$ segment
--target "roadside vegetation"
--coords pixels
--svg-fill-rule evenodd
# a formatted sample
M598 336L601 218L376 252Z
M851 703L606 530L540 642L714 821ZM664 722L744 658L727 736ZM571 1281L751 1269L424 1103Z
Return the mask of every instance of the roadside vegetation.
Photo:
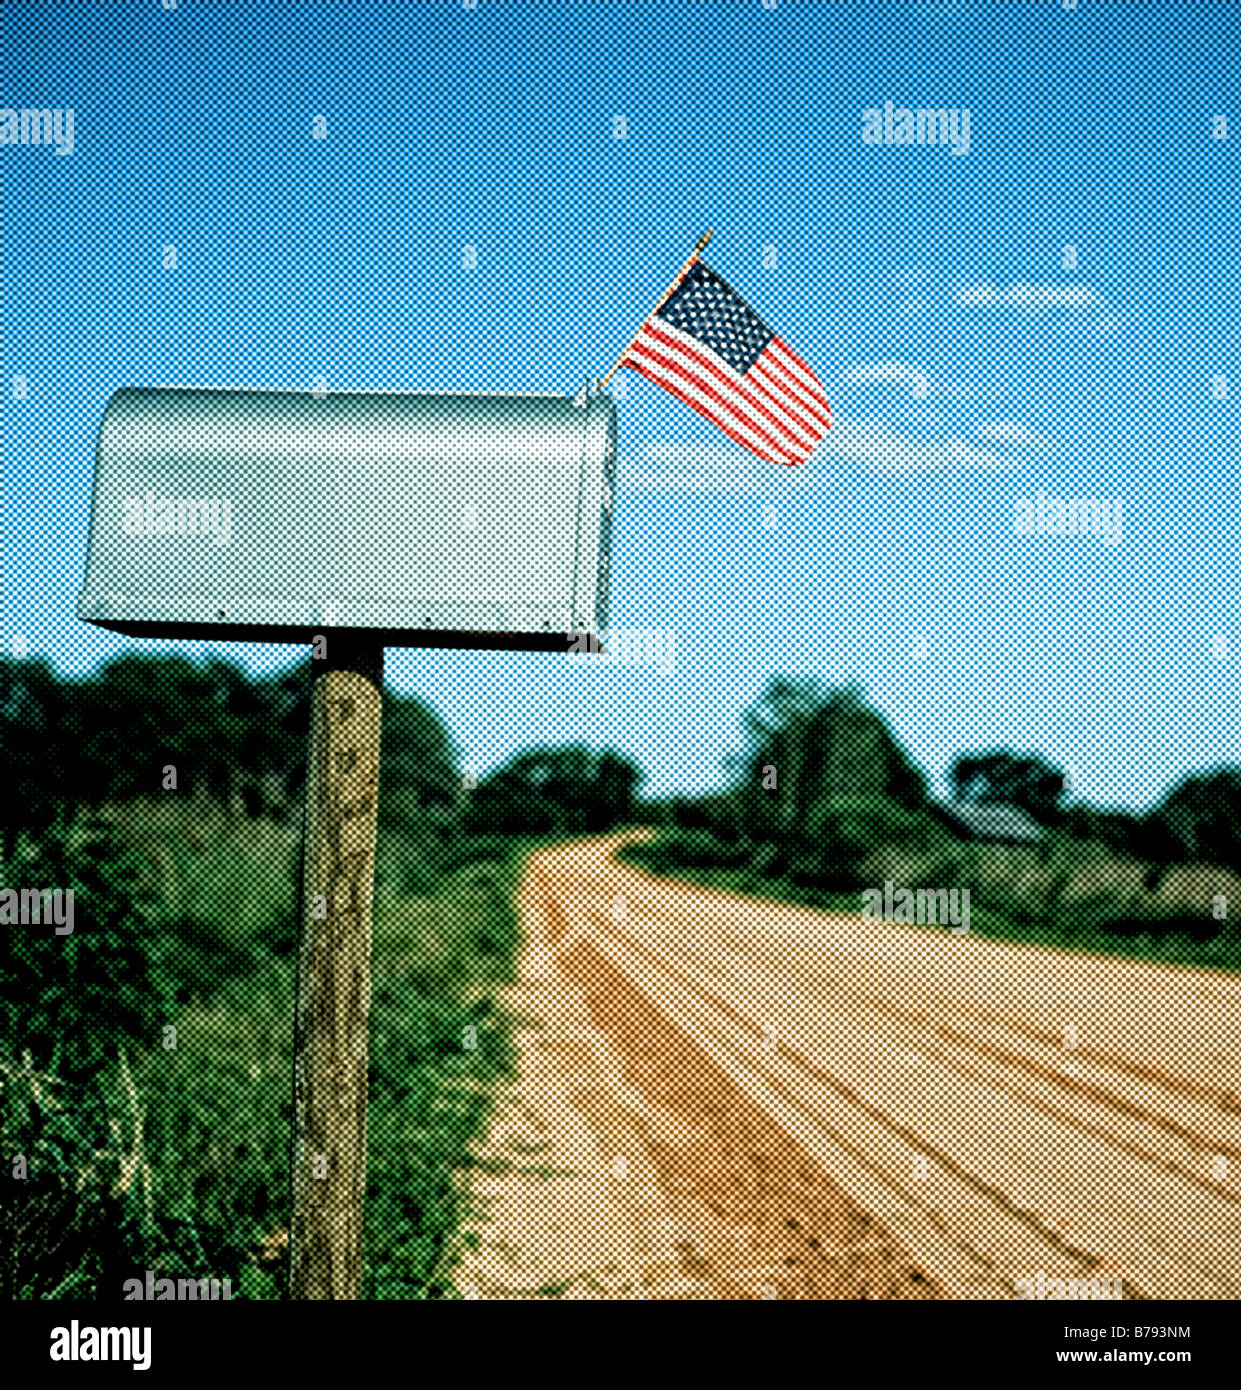
M0 1136L6 1161L23 1154L30 1176L7 1184L5 1217L14 1249L7 1291L9 1297L120 1299L126 1278L228 1276L233 1298L286 1297L296 906L293 873L301 859L296 836L271 822L203 821L201 809L129 806L63 837L54 835L3 868L3 883L61 883L75 888L74 933L58 938L50 925L9 932L0 977L4 1050L0 1057ZM442 1260L469 1200L460 1177L486 1118L493 1087L512 1066L510 1034L495 993L511 975L518 941L512 893L534 839L477 837L457 843L437 861L410 866L395 839L385 836L380 849L373 930L365 1298L420 1299L447 1296L450 1270ZM415 896L399 886L408 875L433 882Z
M0 936L0 1298L120 1300L131 1278L228 1278L232 1297L269 1300L287 1297L292 1054L309 661L259 681L227 661L126 655L83 680L61 679L45 660L0 661L0 756L10 793L0 803L0 888L73 890L73 931L58 936L48 902L41 921L7 921ZM623 795L639 775L612 756L571 749L531 757L485 788L482 812L470 804L452 740L427 705L386 690L372 944L367 1221L363 1298L453 1298L450 1253L469 1213L469 1166L498 1085L513 1066L512 1027L497 999L513 973L519 941L514 895L531 849L583 828L607 828L598 799ZM569 777L587 782L569 817L543 814Z
M1070 949L1227 970L1241 970L1241 768L1217 768L1183 780L1147 815L1102 809L1067 801L1065 772L1038 755L996 750L962 754L952 766L952 797L958 804L1019 806L1038 830L1029 844L982 842L956 834L935 810L926 779L901 748L882 718L855 689L826 689L813 682L774 679L760 701L743 715L745 751L726 760L730 783L724 791L697 798L675 797L648 809L646 819L660 830L653 840L623 847L619 858L646 869L724 889L858 914L866 893L897 888L970 891L970 933Z

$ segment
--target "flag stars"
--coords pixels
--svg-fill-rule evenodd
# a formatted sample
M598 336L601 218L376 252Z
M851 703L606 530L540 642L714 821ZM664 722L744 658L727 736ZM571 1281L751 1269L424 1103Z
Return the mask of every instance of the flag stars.
M761 319L713 272L700 263L693 267L683 283L660 311L660 317L697 338L739 372L744 373L765 349L774 336Z

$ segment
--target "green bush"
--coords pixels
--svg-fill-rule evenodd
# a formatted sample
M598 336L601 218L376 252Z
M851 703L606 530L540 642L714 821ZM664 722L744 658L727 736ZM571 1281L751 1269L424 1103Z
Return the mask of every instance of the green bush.
M495 840L461 848L467 866L441 883L441 892L418 915L418 931L436 945L430 952L384 931L393 948L377 953L372 980L367 1221L368 1263L364 1297L387 1299L424 1299L446 1296L450 1289L452 1238L469 1206L457 1176L486 1118L495 1081L512 1073L514 1057L509 1020L498 1009L490 986L512 979L520 925L512 898L526 860L524 842Z
M175 900L163 913L153 951L154 966L170 983L180 1003L212 994L226 981L248 975L272 957L292 957L296 946L298 894L285 865L232 848L209 857L195 856L185 865Z
M805 840L790 857L790 873L795 883L835 890L846 890L871 886L862 867L880 845L891 845L910 850L925 851L940 842L940 834L928 812L910 811L886 798L867 797L863 798L830 798L817 803L811 810Z
M141 1244L143 1222L136 1184L124 1191L123 1153L114 1128L127 1117L109 1108L110 1092L99 1073L88 1083L73 1085L34 1066L27 1051L19 1063L7 1046L0 1055L0 1141L6 1170L0 1183L0 1299L34 1299L95 1296L101 1287L121 1288L122 1271L128 1271ZM13 1172L19 1161L25 1164L25 1177Z
M136 852L119 844L106 826L97 825L86 835L78 828L48 830L0 866L0 889L16 891L51 888L72 893L72 932L59 936L50 922L0 924L0 1039L30 1052L36 1065L70 1082L86 1082L117 1055L118 1044L148 1043L168 1014L170 983L154 964L158 934L152 895L140 888L141 861Z
M268 1261L258 1251L288 1227L290 1107L295 977L296 880L286 861L294 841L259 822L238 823L232 837L189 804L150 815L122 813L117 830L44 840L38 853L5 870L7 882L75 888L75 932L62 938L42 929L5 927L0 1044L0 1140L7 1155L25 1155L30 1178L0 1185L0 1240L16 1250L16 1297L119 1299L125 1282L148 1268L172 1277L229 1278L234 1298L280 1299L287 1290L287 1255ZM458 1175L487 1116L495 1081L512 1067L510 1023L496 1005L496 986L512 977L520 932L512 897L531 841L477 836L425 857L427 893L415 900L392 894L408 852L392 834L381 836L373 944L365 1297L448 1297L452 1241L467 1207Z
M457 837L445 844L435 857L435 868L440 875L452 875L464 867L481 862L503 863L508 861L513 851L513 840L511 836L489 835L472 835Z
M745 842L729 843L704 830L681 830L662 833L656 840L627 845L620 856L657 872L674 872L678 869L731 870L746 867L753 848Z

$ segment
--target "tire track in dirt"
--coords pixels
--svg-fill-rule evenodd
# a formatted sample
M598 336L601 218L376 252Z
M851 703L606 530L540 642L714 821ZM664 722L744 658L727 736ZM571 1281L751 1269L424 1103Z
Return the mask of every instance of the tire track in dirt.
M717 1283L724 1298L877 1299L926 1299L944 1296L872 1217L852 1204L821 1167L736 1085L696 1042L662 1015L594 943L578 938L571 946L564 966L581 990L597 1026L625 1059L626 1080L659 1109L682 1118L674 1137L647 1134L666 1186L704 1203L711 1217L681 1229L678 1245L695 1271Z
M610 968L610 990L693 1078L723 1075L783 1131L799 1130L821 1169L843 1177L849 1194L907 1242L911 1259L954 1297L1012 1297L1014 1277L1124 1277L1126 1296L1235 1298L1241 1294L1241 1236L1235 1055L1241 984L1232 977L936 935L671 884L607 860L616 838L544 853L537 870L553 936L569 946L582 987L614 1030L638 1089L665 1084L643 1061L635 1036L589 978ZM1052 1018L1108 1035L1058 1055ZM833 1027L816 1026L815 1000L827 993ZM801 1296L850 1296L828 1292L799 1272ZM666 1030L689 1035L698 1050L691 1061ZM706 1182L719 1155L700 1155Z

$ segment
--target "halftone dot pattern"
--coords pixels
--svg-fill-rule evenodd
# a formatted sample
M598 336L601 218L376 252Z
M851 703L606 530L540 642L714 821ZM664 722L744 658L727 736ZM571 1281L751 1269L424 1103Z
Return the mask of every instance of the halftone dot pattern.
M1231 1300L1241 1296L1240 769L1237 758L1237 277L1235 77L1228 6L762 5L515 8L479 0L475 9L321 5L261 13L6 6L18 116L4 147L3 511L11 523L0 635L4 928L0 999L0 1297L115 1300L136 1278L144 1298L288 1298L426 1299ZM589 519L606 538L596 592L610 596L605 655L387 647L381 725L333 742L368 697L356 669L330 687L302 645L140 640L79 622L100 421L117 387L553 394L588 397L707 225L712 265L758 314L714 345L744 364L777 332L824 383L833 425L804 466L775 468L632 371L611 379L618 441ZM194 529L154 537L138 601L157 612L183 587L159 555L187 556L188 582L259 519L258 550L312 557L349 612L442 588L443 556L415 548L359 581L353 495L298 436L275 448L225 426L214 453L263 459L235 496L154 430L139 443ZM483 538L522 487L543 524L507 540L550 550L566 497L532 486L538 448L471 454L450 441L365 431L331 461L392 504L367 515L390 542L450 472L462 525ZM508 595L434 600L530 635L548 628L532 561ZM332 652L337 602L327 593L273 594L222 564L233 588L195 597L222 623L239 602L314 601ZM692 329L700 270L667 309ZM318 527L281 526L311 494ZM294 1092L296 1024L312 1039Z
M775 335L706 265L697 262L686 274L681 284L661 309L661 316L689 333L698 335L738 373L744 375Z

